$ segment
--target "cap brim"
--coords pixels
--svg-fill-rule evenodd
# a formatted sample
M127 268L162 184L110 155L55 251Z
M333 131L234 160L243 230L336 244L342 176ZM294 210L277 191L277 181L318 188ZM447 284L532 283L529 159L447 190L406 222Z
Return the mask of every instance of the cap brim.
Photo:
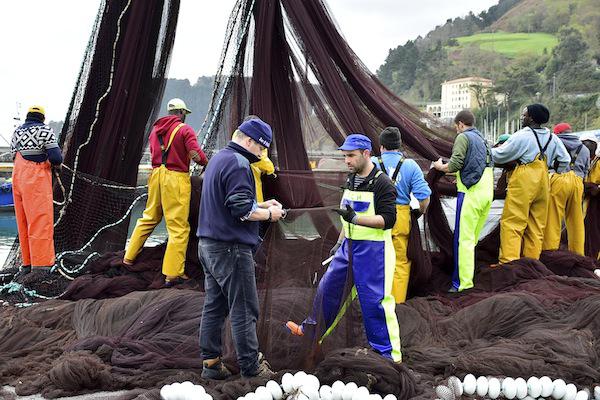
M343 146L338 147L338 150L346 151L361 150L369 150L371 149L354 146L343 145Z

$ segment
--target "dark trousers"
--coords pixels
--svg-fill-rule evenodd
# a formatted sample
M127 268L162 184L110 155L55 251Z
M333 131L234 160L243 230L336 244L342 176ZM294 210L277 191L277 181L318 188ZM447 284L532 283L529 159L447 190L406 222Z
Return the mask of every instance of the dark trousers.
M198 249L205 273L205 298L200 330L200 345L203 359L213 359L222 356L222 333L225 319L229 314L231 324L233 341L242 375L249 376L255 375L258 368L258 342L256 328L259 310L258 297L255 278L255 269L251 246L213 240L201 237Z

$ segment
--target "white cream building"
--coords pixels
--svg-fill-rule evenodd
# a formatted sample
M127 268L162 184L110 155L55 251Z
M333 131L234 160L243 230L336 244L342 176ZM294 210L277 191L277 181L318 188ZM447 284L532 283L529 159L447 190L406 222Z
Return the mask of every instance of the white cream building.
M488 79L480 77L466 77L448 81L442 83L441 106L441 118L444 119L454 118L457 113L464 109L477 109L479 106L477 95L478 93L483 94L493 86L493 82Z

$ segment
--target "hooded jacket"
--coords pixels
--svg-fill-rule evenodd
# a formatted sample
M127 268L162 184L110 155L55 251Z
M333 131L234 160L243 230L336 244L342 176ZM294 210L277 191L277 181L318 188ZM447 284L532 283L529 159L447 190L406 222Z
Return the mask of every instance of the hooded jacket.
M199 155L201 159L201 165L206 165L208 161L205 155L200 148L194 131L188 124L183 124L176 134L168 150L166 161L166 168L173 171L185 172L189 171L190 158L189 155L190 151L196 151ZM182 123L180 117L174 115L170 115L158 119L154 124L149 139L153 168L159 168L162 164L162 152L159 137L161 137L165 147L168 145L171 135L177 126Z
M571 161L570 170L574 171L576 175L582 178L586 177L589 170L590 162L590 156L589 149L583 145L581 141L577 135L571 133L557 134L563 143L571 156ZM576 156L576 154L580 147L579 153Z

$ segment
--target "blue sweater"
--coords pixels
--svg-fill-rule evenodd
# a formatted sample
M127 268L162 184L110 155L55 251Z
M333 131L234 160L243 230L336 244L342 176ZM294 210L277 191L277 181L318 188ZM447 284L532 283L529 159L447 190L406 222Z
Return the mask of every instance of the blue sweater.
M250 164L259 160L256 156L235 143L231 141L225 148L212 157L208 164L204 175L198 225L197 236L225 242L245 244L255 246L260 242L259 231L259 223L247 219L252 212L257 208L254 180Z

